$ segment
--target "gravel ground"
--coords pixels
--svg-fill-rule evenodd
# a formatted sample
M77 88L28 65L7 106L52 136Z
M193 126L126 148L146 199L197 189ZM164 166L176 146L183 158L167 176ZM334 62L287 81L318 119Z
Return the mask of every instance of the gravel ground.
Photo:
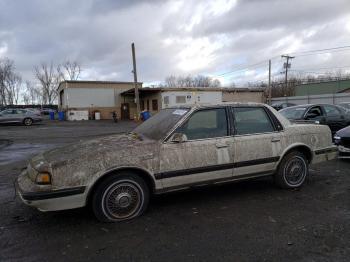
M13 181L30 156L42 150L81 140L108 134L130 131L136 124L132 122L113 123L108 121L64 122L45 122L31 127L17 126L0 126L0 261L110 261L305 261L349 261L350 251L350 162L337 160L311 167L310 176L305 186L298 190L281 190L275 187L270 178L248 181L221 186L216 186L154 197L147 212L141 217L128 222L113 224L99 223L93 216L88 208L55 212L42 213L21 203L19 199L14 199Z

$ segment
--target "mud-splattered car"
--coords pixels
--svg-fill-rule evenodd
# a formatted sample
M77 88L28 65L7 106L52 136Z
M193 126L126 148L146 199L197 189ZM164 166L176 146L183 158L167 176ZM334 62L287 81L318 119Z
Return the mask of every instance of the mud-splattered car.
M332 143L331 131L328 126L308 124L292 124L275 110L265 104L244 104L238 103L213 106L199 106L164 109L140 125L132 132L128 134L107 136L45 152L33 158L17 180L17 186L19 194L24 203L44 211L69 209L91 205L96 217L102 221L118 221L132 218L140 215L145 211L151 195L198 186L228 182L272 175L277 185L283 188L293 188L300 187L307 177L309 164L334 159L338 150Z

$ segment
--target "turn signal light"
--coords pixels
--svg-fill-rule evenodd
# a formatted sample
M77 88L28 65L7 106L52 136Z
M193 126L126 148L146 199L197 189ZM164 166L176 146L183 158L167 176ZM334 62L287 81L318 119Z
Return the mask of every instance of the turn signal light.
M51 184L51 177L49 173L38 173L36 177L36 183L40 185L44 185Z

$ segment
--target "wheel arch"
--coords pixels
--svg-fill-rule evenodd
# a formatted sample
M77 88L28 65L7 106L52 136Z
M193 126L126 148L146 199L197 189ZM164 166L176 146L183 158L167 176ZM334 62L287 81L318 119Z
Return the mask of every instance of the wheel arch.
M109 175L116 174L127 171L129 171L135 174L143 179L149 188L152 195L155 191L155 181L151 174L146 170L138 167L126 166L124 167L120 167L111 169L106 171L97 177L94 181L89 187L87 194L86 201L86 205L89 205L90 202L94 192L96 189Z
M281 153L281 157L278 163L278 165L279 165L283 158L288 154L293 151L298 151L302 153L306 156L307 159L309 164L312 163L313 157L312 149L307 145L306 144L298 143L297 144L293 144L286 148L282 154Z

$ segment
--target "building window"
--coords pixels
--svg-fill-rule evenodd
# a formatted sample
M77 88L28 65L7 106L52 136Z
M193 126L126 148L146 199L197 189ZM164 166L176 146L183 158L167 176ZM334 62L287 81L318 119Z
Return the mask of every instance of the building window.
M167 105L169 104L169 96L165 96L164 99L164 104Z
M142 112L145 108L144 107L144 100L141 100L140 103L140 108Z
M148 112L150 108L149 105L149 100L147 100L147 108Z
M158 111L158 100L154 99L153 101L152 99L152 110L154 111Z
M186 103L186 96L176 96L176 103L178 104L182 103Z

